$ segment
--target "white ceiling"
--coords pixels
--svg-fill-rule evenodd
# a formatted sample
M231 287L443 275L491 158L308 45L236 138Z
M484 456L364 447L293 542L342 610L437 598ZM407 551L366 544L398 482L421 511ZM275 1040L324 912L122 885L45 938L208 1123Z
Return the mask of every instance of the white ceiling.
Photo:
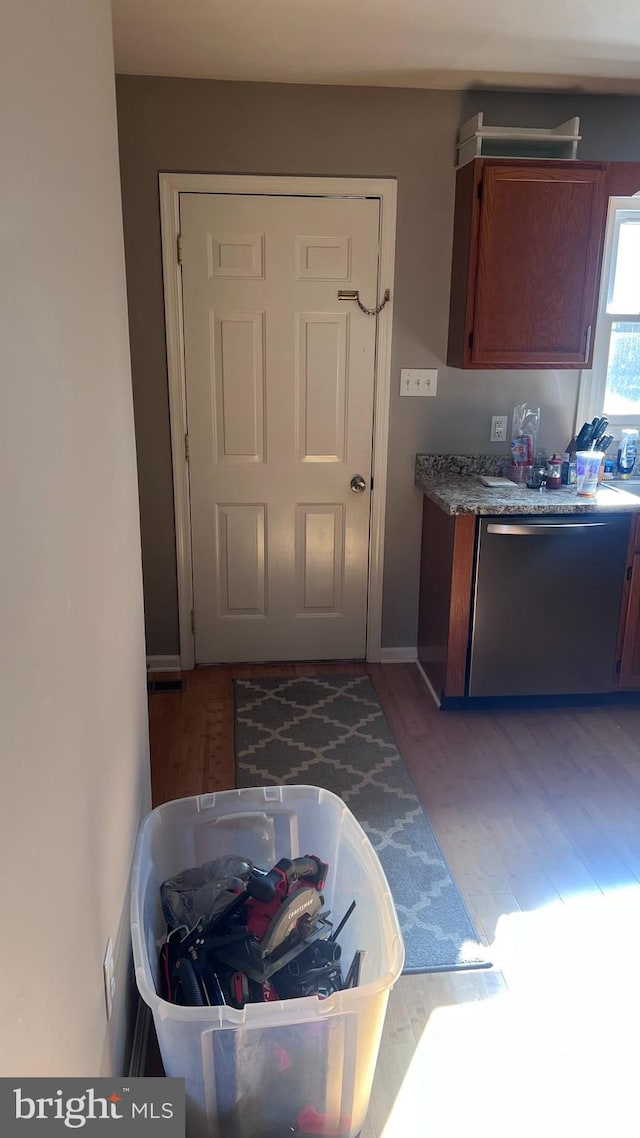
M113 0L116 64L119 73L281 82L444 88L463 88L475 82L512 87L572 88L593 91L640 91L640 5L637 0L418 0Z

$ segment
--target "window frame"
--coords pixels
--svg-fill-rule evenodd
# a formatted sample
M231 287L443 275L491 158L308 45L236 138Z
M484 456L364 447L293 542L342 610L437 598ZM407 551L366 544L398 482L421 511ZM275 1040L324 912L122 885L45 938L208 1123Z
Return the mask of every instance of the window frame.
M640 193L631 196L609 198L597 311L592 368L580 372L576 420L576 432L583 423L603 414L612 325L619 322L632 322L640 324L640 313L626 314L609 312L608 307L613 291L614 255L617 249L620 226L630 213L637 214L640 224ZM640 428L640 406L637 415L608 415L611 431L617 439L624 428Z

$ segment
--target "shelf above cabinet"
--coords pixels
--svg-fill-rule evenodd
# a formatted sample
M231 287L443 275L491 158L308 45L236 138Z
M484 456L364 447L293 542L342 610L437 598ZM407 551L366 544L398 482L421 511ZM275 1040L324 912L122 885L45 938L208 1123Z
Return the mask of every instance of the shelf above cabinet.
M462 167L477 157L500 157L540 159L556 158L573 160L577 158L577 147L580 140L580 119L576 116L552 128L532 128L512 126L491 126L484 123L484 112L479 112L464 123L459 129L457 147L457 168Z

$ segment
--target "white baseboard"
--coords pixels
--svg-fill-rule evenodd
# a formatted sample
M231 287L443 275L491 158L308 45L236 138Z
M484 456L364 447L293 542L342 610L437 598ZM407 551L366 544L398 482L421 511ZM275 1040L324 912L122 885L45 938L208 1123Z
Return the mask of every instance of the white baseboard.
M434 688L419 661L417 661L417 668L424 682L438 709L441 707L441 702Z
M156 672L181 670L181 659L179 655L151 655L146 658L147 671Z
M417 649L414 647L381 647L380 659L381 663L412 663L417 661Z

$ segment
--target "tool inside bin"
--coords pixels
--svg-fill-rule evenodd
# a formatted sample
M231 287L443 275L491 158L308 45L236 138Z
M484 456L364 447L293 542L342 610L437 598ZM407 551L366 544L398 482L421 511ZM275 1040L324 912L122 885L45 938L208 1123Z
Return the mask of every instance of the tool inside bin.
M355 908L355 900L335 928L322 894L329 866L314 854L292 859L284 858L268 871L255 867L247 860L230 856L187 871L161 886L162 905L169 931L160 951L160 994L167 1000L180 1005L203 1006L228 1005L239 1009L252 1002L268 1002L307 996L325 998L335 992L358 985L364 950L356 951L345 977L342 970L340 945L336 940Z

